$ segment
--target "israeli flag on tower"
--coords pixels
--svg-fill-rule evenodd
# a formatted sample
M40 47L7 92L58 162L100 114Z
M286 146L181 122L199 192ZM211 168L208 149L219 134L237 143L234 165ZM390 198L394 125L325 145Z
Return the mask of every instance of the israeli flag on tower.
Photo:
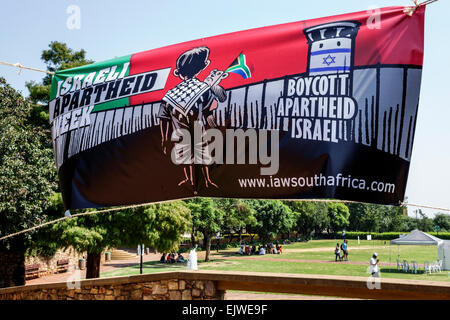
M342 73L349 73L353 67L354 59L354 45L356 36L359 30L360 23L357 21L343 21L324 24L305 29L304 33L307 38L309 47L308 62L308 71L311 76L323 74Z

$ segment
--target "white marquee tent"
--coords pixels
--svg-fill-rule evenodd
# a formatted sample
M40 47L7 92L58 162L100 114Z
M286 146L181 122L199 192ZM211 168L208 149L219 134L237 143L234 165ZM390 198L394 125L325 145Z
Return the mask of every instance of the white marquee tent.
M445 241L436 237L416 229L412 231L406 236L391 240L390 244L403 245L436 245L438 249L438 259L442 261L442 270L450 270L450 241Z
M411 231L408 235L390 241L391 244L404 245L437 245L437 246L445 240L443 240L438 238L421 231L416 229L416 230Z
M446 240L439 244L438 247L438 259L443 261L442 268L444 270L450 270L450 240Z

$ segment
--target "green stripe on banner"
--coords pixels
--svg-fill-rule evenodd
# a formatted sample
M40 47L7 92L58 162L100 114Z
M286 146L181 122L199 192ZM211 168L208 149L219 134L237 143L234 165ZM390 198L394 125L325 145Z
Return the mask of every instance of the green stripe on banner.
M124 98L106 102L101 104L95 105L95 106L92 111L93 112L97 112L106 110L113 109L121 107L124 107L129 105L129 101L128 97Z

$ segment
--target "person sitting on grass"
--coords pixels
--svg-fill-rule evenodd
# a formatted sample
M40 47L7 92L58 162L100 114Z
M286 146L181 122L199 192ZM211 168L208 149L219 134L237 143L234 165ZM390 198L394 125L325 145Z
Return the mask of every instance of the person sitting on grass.
M334 252L335 254L335 262L338 261L339 258L339 261L342 261L342 258L340 252L340 247L338 242L336 245L336 247Z
M276 247L276 251L277 249L278 254L282 254L282 246L277 244Z
M163 253L160 259L160 263L165 263L166 261L166 253Z
M167 258L167 263L175 263L176 261L175 262L175 257L173 253L170 253Z
M238 253L239 255L243 255L244 253L244 249L243 251L242 245L239 249Z
M179 254L178 255L176 259L176 262L179 263L184 263L185 261L185 260L182 254L181 253Z
M264 246L261 246L259 249L259 255L265 255L266 254Z
M251 253L251 255L256 254L256 247L254 244L251 249L250 255Z

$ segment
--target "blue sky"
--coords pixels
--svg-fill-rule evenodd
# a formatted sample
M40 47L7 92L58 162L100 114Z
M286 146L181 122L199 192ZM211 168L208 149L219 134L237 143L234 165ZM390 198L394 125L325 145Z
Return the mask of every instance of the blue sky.
M94 1L80 0L60 1L3 0L0 15L0 61L14 63L19 62L24 65L44 69L46 65L40 60L41 52L54 40L66 42L72 49L86 49L88 58L99 61L172 44L235 31L344 13L365 10L371 7L383 7L395 5L410 5L410 0L347 0L343 1L327 0L305 1L296 0L220 1L189 0L149 1L138 0L116 1L98 0ZM450 1L441 0L428 6L426 14L424 66L417 127L406 194L410 203L450 208L450 88L448 79L450 68L450 46L448 33L450 29ZM41 81L43 74L24 70L20 76L14 68L0 65L0 74L15 88L27 96L26 81ZM77 5L80 9L81 24L80 29L70 29L65 25L69 15L66 9L71 5ZM432 217L435 210L423 210Z

